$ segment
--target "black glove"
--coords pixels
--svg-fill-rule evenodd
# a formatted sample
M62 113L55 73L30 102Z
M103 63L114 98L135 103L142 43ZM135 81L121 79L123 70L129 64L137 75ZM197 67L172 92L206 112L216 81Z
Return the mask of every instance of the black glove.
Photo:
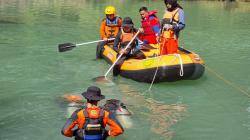
M103 139L106 140L109 135L107 130L104 131Z

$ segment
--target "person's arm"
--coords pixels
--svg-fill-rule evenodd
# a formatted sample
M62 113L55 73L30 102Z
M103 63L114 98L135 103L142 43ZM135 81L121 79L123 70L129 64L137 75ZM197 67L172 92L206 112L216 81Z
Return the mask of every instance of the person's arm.
M74 130L71 130L76 126L78 118L77 113L81 110L79 109L77 110L72 114L70 118L68 118L66 122L61 131L62 135L69 137L75 136L74 135Z
M157 17L153 16L151 16L149 17L151 25L153 30L156 35L160 32L160 27L161 29L160 24L160 23Z
M122 25L122 19L123 18L119 17L118 22L118 26L121 27Z
M119 52L119 48L118 48L121 38L120 40L121 32L122 31L119 31L114 41L113 49L117 52Z
M182 9L179 9L178 13L179 11L179 23L178 24L173 26L173 28L175 31L179 31L183 29L184 29L185 25L184 12Z
M101 39L107 38L105 31L106 21L107 20L103 19L100 27L100 35Z
M108 131L108 135L111 136L117 136L123 133L124 131L123 127L121 125L115 117L116 116L112 113L106 112L105 110L105 118L106 124L110 126L110 130Z
M143 36L143 34L140 29L138 29L134 27L133 30L133 32L136 34L139 30L140 32L134 40L134 43L129 46L132 46L132 48L136 48L138 46L139 42L138 40L142 37L140 36Z

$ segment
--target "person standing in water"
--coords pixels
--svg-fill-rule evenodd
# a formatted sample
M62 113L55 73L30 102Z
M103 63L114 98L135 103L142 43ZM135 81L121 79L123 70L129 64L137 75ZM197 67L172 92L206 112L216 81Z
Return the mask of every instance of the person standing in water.
M86 108L76 110L66 122L61 131L61 133L65 136L70 137L75 136L75 139L88 140L104 140L109 136L117 136L123 133L124 131L122 127L119 122L115 119L115 116L108 112L98 106L98 102L103 99L105 98L105 96L101 94L101 92L100 88L93 86L89 86L91 87L88 87L87 91L83 92L82 94L87 100ZM105 129L106 125L108 125L110 129L108 130Z

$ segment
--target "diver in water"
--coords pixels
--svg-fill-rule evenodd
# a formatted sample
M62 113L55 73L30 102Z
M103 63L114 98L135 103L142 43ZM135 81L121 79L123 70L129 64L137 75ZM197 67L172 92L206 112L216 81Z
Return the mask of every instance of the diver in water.
M87 102L86 107L79 109L78 109L72 114L70 118L68 118L66 123L62 129L62 134L68 137L76 136L74 137L77 139L81 139L88 140L92 139L99 140L103 140L107 138L109 136L117 136L123 133L124 131L122 127L115 117L115 114L118 114L120 109L120 112L126 112L121 110L127 110L121 108L125 106L121 106L117 105L120 104L119 100L109 100L106 102L110 103L104 106L104 108L100 107L97 105L99 101L105 98L105 96L101 95L101 91L98 87L92 86L88 88L86 92L82 93L83 97L87 98ZM79 101L80 98L74 98L76 99L70 101L77 103L76 101ZM104 126L109 125L110 130L106 130ZM71 98L75 96L67 96ZM75 107L77 106L73 106L71 107ZM128 110L127 112L128 115Z
M111 100L107 100L104 106L103 105L104 110L108 111L116 116L117 119L124 128L131 128L132 126L132 122L131 115L132 115L131 113L124 104L125 103L123 103L119 100L113 99L109 99Z

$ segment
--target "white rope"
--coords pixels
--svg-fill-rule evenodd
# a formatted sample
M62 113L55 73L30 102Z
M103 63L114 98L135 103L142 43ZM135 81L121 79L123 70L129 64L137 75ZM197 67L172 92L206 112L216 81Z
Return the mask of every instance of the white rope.
M158 61L156 70L154 76L152 80L149 88L148 91L150 91L152 87L154 82L159 68L159 64L161 59L161 57L159 54L158 57L160 57ZM160 47L157 48L159 53L160 55ZM160 46L160 45L159 44L159 46Z
M184 75L183 66L183 62L180 54L168 54L170 55L174 55L175 57L171 62L171 63L177 59L175 58L179 58L180 65L181 69L180 67L180 73L179 73L181 77ZM157 57L160 57L158 61L156 70L154 74L154 76L150 85L149 89L148 90L150 91L152 87L156 77L159 67L159 65L161 58L160 56Z
M184 75L183 66L183 62L180 54L174 54L175 56L179 58L180 65L181 69L180 67L180 73L179 73L181 77Z
M160 57L157 64L157 67L155 71L154 76L151 83L149 88L148 91L150 91L152 87L156 77L159 67L159 65L161 57L159 56L157 57Z
M183 66L183 62L180 54L168 54L170 55L174 55L175 57L174 61L175 60L177 59L175 58L179 58L180 65L181 69L180 68L180 73L179 73L181 77L184 75ZM156 70L154 74L154 76L151 83L149 88L148 91L150 91L152 87L154 82L159 68L159 64L161 57L159 56L157 57L160 57L158 61ZM159 53L160 55L160 48L158 48ZM171 63L173 62L172 60Z

